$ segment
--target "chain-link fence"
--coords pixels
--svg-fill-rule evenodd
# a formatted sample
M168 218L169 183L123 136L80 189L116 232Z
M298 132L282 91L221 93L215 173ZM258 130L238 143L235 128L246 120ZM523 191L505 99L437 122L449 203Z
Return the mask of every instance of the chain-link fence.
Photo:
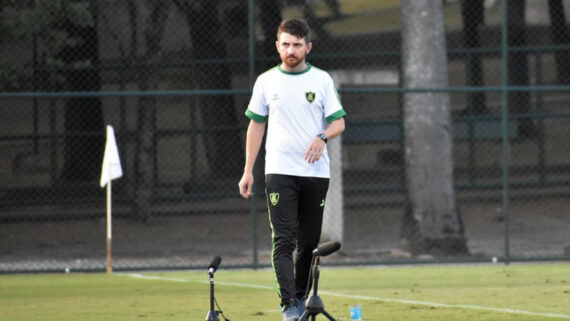
M223 257L225 266L257 267L270 265L270 237L263 184L263 160L256 165L256 194L252 201L241 199L236 185L243 171L245 135L248 120L244 115L255 77L280 62L275 47L276 28L283 18L304 17L312 28L313 49L307 61L332 74L347 114L345 134L329 143L333 170L325 217L323 240L340 240L344 247L326 262L338 264L389 264L393 263L486 261L495 256L504 261L570 259L570 155L566 139L569 135L570 37L567 20L570 14L570 1L512 0L439 1L303 0L212 1L208 0L121 1L99 0L17 1L1 0L0 58L0 271L101 270L105 268L106 246L105 191L99 187L106 123L114 126L125 176L113 182L113 257L115 269L203 268L215 254Z

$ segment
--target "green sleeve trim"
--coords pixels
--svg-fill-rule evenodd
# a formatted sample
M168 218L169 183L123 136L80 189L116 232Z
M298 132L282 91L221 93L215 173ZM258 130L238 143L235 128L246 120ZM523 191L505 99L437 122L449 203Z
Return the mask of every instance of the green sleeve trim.
M257 122L266 122L268 117L257 114L248 109L247 109L245 113L246 116L251 119Z
M326 120L329 124L338 119L345 116L346 114L346 112L342 109L332 114L325 118Z

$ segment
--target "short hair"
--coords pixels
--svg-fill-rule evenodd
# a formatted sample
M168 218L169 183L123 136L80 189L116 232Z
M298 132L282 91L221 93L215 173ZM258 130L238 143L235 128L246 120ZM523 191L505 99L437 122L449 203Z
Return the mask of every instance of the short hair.
M282 21L279 26L277 34L277 38L278 42L281 33L285 32L290 34L299 38L305 38L306 43L311 42L310 35L310 28L308 24L305 20L298 18L294 18L288 19Z

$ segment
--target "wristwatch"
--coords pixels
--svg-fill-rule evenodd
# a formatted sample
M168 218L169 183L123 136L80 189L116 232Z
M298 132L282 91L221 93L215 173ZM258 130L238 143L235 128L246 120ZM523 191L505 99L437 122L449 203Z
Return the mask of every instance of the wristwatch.
M328 141L328 140L327 136L323 133L321 133L316 136L318 137L325 142L325 145Z

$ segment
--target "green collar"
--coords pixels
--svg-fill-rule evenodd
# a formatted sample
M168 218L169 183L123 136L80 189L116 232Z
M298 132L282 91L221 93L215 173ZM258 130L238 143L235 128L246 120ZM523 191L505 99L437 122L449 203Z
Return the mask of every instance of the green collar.
M307 64L307 68L301 71L297 72L292 72L286 71L281 68L281 64L277 65L277 69L281 72L288 75L299 75L308 72L312 67L313 66L308 63L305 64Z

